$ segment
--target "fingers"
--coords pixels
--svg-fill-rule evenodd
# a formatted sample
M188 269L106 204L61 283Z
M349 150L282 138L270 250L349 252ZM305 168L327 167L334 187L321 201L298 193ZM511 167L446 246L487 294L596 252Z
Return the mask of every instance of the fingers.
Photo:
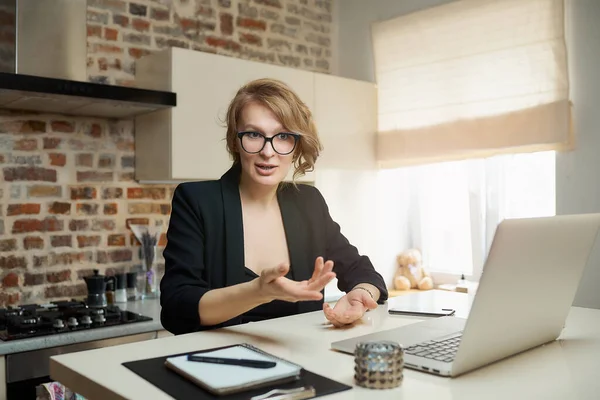
M307 289L321 292L320 291L324 289L325 286L335 278L336 274L332 272L327 272L311 283L309 282L307 286Z
M278 267L266 269L261 272L261 279L262 279L267 283L269 283L282 276L285 276L289 270L289 266L284 264L280 264Z
M334 309L326 302L323 307L324 312L327 319L336 327L341 327L350 324L354 322L362 317L362 313L358 313L353 310L347 310L343 313L338 312Z
M323 257L318 257L315 261L315 267L312 275L309 281L309 283L311 283L316 280L320 276L324 266L324 262Z

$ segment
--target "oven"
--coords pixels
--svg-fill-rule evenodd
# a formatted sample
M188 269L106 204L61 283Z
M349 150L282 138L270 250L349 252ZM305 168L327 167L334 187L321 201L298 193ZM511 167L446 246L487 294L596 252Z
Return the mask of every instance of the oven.
M129 343L155 339L157 334L155 331L150 332L107 339L79 343L24 352L5 355L6 383L6 400L36 400L36 389L38 386L52 381L49 376L49 364L51 356Z

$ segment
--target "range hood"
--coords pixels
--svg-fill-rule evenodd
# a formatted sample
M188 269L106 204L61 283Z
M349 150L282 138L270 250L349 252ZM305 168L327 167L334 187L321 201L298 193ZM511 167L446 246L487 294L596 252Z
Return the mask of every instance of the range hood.
M176 94L171 92L87 82L87 5L85 0L0 0L0 108L102 117L128 118L145 113L176 106Z

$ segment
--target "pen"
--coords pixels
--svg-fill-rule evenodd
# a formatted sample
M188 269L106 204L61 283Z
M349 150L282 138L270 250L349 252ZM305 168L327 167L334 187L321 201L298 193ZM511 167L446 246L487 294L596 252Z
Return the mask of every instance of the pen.
M243 359L224 358L214 357L201 356L189 354L187 359L189 361L210 363L221 364L234 365L255 368L271 368L276 366L276 362L270 361Z

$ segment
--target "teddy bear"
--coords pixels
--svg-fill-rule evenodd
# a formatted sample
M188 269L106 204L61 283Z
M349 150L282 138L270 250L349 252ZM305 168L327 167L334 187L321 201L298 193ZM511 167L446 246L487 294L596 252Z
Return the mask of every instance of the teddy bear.
M421 252L417 249L413 248L404 251L397 256L397 264L398 268L395 275L394 284L396 290L407 290L415 288L422 290L429 290L433 288L433 282L431 277L422 264L422 257Z

